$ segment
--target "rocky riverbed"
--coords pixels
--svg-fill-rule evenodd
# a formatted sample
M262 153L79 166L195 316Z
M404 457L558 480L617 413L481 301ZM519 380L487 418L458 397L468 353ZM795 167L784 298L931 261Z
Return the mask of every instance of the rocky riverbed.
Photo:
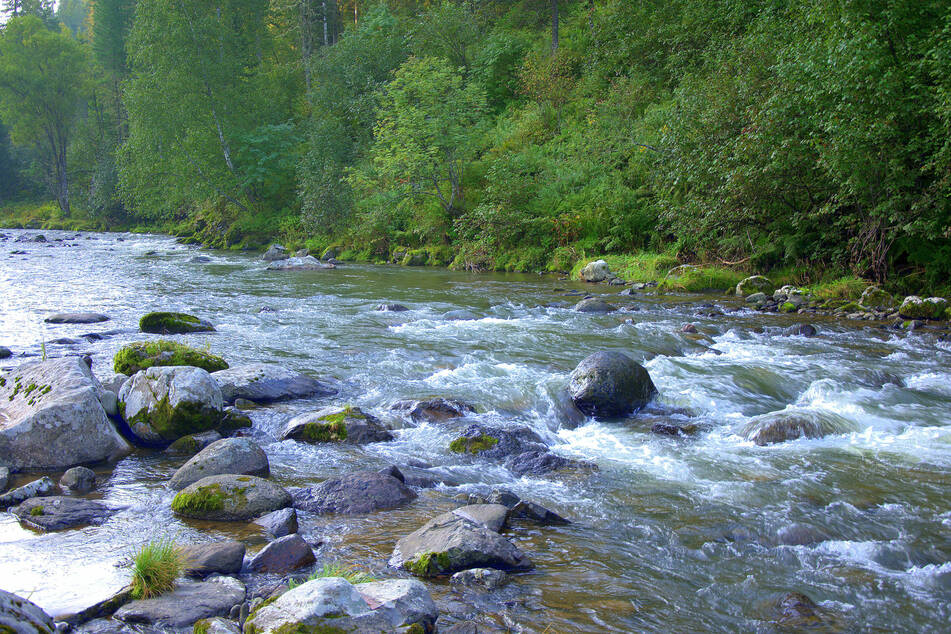
M938 629L946 620L951 581L949 526L951 353L940 322L911 318L898 301L850 312L815 305L790 288L741 292L739 297L666 295L649 288L575 282L525 275L474 275L435 270L314 263L272 248L269 257L196 251L159 236L8 232L0 240L0 289L4 301L0 343L10 354L0 362L0 588L36 605L0 593L0 625L8 608L48 629L56 620L89 633L156 629L263 632L299 627L336 627L380 631L598 631L796 628L861 629L870 623L894 629ZM172 594L148 601L130 601L128 560L140 545L162 537L189 545L191 569ZM329 563L366 572L379 581L355 584L337 577L303 581Z

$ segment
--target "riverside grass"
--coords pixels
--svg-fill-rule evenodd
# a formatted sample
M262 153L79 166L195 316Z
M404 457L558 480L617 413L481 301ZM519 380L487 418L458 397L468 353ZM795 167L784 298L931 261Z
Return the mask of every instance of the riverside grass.
M183 572L188 562L183 550L172 538L162 538L143 545L134 555L132 565L131 595L133 599L148 599L174 590L175 582Z

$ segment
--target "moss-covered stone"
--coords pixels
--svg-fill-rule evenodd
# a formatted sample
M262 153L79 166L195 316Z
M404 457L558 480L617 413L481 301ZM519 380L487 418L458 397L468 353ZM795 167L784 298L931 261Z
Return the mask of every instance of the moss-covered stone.
M763 293L771 296L775 289L775 287L771 280L763 276L756 275L745 278L736 285L736 295L740 297L745 297L757 293Z
M340 420L322 423L309 423L304 426L303 432L303 436L305 440L316 443L321 442L341 442L346 440L347 436L347 429L341 414Z
M209 623L207 619L203 619L194 623L193 628L193 634L207 634L209 627Z
M452 441L449 446L450 451L457 453L466 453L477 454L483 451L491 449L499 442L498 438L485 434L473 437L460 437Z
M224 505L224 493L218 483L205 486L200 486L194 492L184 491L179 492L173 499L171 506L173 511L187 516L221 510Z
M429 260L429 255L425 249L413 249L415 250L410 250L406 253L401 262L401 266L425 266Z
M171 312L153 312L145 315L140 319L139 326L143 332L155 334L182 334L196 332L208 332L216 330L210 323L197 317L183 313Z
M30 509L30 515L33 516L40 516L44 514L44 509L43 507L38 505Z
M787 301L780 305L778 311L784 313L792 313L798 310L797 306L793 303Z
M421 577L435 577L444 574L448 574L452 569L452 564L450 556L447 552L426 552L418 555L404 564L404 568L414 575Z
M228 369L229 365L221 357L189 347L183 344L166 340L159 340L151 342L135 342L122 347L116 354L113 361L113 368L116 373L130 375L149 367L158 366L189 366L198 367L210 372Z
M199 403L182 402L173 408L166 396L149 410L144 409L131 418L125 418L134 432L137 425L148 427L166 441L173 441L183 436L215 429L220 423L222 419L222 412L205 406ZM120 413L125 417L123 404L120 400Z
M929 320L940 319L944 314L948 307L948 302L944 298L934 297L923 299L917 296L909 296L904 299L899 309L900 316L906 319L914 319Z
M244 429L252 427L252 420L248 415L238 410L231 408L226 408L216 429L222 436L230 436L240 429Z
M859 302L864 308L881 310L893 307L895 306L895 301L891 294L874 285L866 288L863 292Z

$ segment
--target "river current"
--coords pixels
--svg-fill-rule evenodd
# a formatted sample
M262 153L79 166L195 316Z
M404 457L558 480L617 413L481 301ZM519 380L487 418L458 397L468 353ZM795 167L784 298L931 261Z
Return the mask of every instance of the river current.
M517 527L506 534L535 561L536 569L485 596L460 595L444 581L429 583L447 624L462 619L525 632L616 631L771 631L777 597L792 590L810 596L828 617L821 628L837 631L946 631L951 611L951 345L931 332L896 332L871 323L812 319L819 336L806 338L781 334L803 317L758 314L723 296L661 295L648 291L621 298L616 287L586 285L538 275L472 274L442 270L345 264L334 270L309 272L266 271L259 255L201 251L164 236L43 232L50 243L12 241L39 232L3 231L11 238L0 243L0 343L15 352L3 367L43 355L91 354L94 373L110 374L112 354L124 343L150 337L135 331L139 316L151 310L177 310L209 319L218 332L177 338L220 355L233 365L271 360L335 384L340 393L332 398L294 401L252 411L253 435L268 453L273 479L290 488L349 471L424 460L447 484L421 491L418 501L400 509L357 518L300 513L307 541L322 541L317 559L357 566L384 578L397 574L385 566L396 540L457 503L454 495L508 489L573 521L566 527ZM173 494L164 484L183 460L144 450L100 468L97 497L127 507L102 526L42 535L23 528L9 513L0 513L0 588L28 597L54 615L80 609L124 586L130 572L120 565L145 540L168 535L186 543L237 536L254 552L266 543L260 534L244 526L178 520L168 508ZM410 423L389 408L399 400L434 396L463 400L477 409L466 422L531 426L560 455L597 462L597 473L516 478L501 466L447 451L453 433L443 426ZM564 392L570 371L591 351L620 350L644 364L661 393L655 406L629 419L573 423ZM314 446L276 439L285 422L294 414L336 404L355 404L397 428L395 441L358 447ZM838 415L848 423L843 433L761 447L743 439L739 432L753 416L782 411ZM103 311L113 320L95 325L44 325L44 316L64 311ZM571 311L584 292L603 296L627 311L597 315ZM656 422L694 423L699 431L689 438L654 435L649 429ZM388 301L407 305L408 312L379 312L375 307ZM119 330L101 341L87 342L81 334ZM699 337L678 333L686 322L697 325Z

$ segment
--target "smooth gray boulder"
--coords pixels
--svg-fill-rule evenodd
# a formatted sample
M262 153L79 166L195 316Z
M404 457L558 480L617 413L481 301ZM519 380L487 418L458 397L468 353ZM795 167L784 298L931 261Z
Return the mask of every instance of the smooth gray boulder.
M253 556L248 566L251 571L261 573L271 573L284 574L314 564L316 560L312 547L298 534L294 533L277 539L267 545L260 551Z
M138 438L148 443L169 443L183 436L210 430L218 425L223 415L223 401L221 391L216 382L209 373L202 369L188 366L157 366L148 368L137 373L123 385L118 396L120 410L130 429Z
M0 463L14 471L25 470L59 470L79 464L96 462L128 452L130 448L109 419L101 401L105 391L92 374L88 365L79 357L67 357L53 360L29 362L0 375Z
M356 590L377 615L382 615L392 628L407 627L415 624L421 626L423 631L433 631L438 615L438 610L425 584L415 579L392 579L380 581L363 583L355 585Z
M299 529L297 513L295 509L291 508L286 508L269 513L254 520L253 523L263 528L266 532L275 537L281 537L292 534L297 533Z
M498 533L454 512L448 512L434 518L412 533L399 540L389 561L390 565L404 569L419 577L431 577L451 574L465 569L483 567L503 570L524 571L534 567L528 556Z
M60 479L60 485L65 488L75 493L83 494L95 489L95 474L90 468L81 467L74 467L66 471Z
M506 506L499 504L473 504L461 507L452 511L452 513L465 518L482 525L494 532L500 532L504 527L506 523L509 510Z
M197 481L209 476L228 474L261 476L266 478L269 474L269 461L264 451L251 438L240 437L219 439L207 446L178 469L169 482L169 487L174 490L180 490Z
M2 346L0 346L0 360L5 359L6 359L12 356L12 352L9 348Z
M216 577L210 580L202 582L187 582L179 584L172 592L154 598L132 601L116 611L114 618L129 624L142 624L170 628L180 628L191 627L195 622L206 618L227 616L233 607L243 602L246 596L245 585L231 577Z
M392 509L417 499L417 495L400 480L391 475L368 471L360 471L329 479L317 485L296 490L293 495L295 508L316 513L363 514L381 510Z
M172 510L178 515L189 518L216 521L247 521L262 515L291 505L292 499L288 492L276 484L255 476L239 475L218 475L204 478L188 486L177 494L171 504Z
M0 632L7 634L53 634L56 630L53 619L38 606L27 599L0 589Z
M83 526L102 524L119 510L96 501L82 498L59 496L48 496L44 497L29 498L11 510L20 523L37 530L50 532Z
M187 576L202 578L215 573L225 575L236 574L241 571L246 548L243 543L231 540L189 545L182 547L184 559L187 563L184 571Z
M0 509L19 504L24 501L30 498L46 496L50 496L58 490L56 484L48 477L44 477L12 490L0 496Z
M333 442L353 444L361 444L390 441L394 438L391 432L375 417L355 407L330 407L296 416L288 422L280 437L282 440L291 439L314 444Z
M313 378L276 364L257 363L233 367L213 373L212 376L219 385L225 402L232 403L239 398L250 400L256 403L266 403L288 399L327 396L334 395L337 391Z
M265 269L269 270L296 271L306 271L332 269L336 268L334 264L330 262L323 262L312 256L308 256L302 257L292 257L285 259L274 261L269 263Z
M58 324L83 324L98 323L106 321L110 319L107 315L90 312L82 312L78 313L57 313L49 316L44 319L45 323Z
M262 259L266 261L270 262L288 259L290 256L286 248L282 245L276 243L271 245L267 251L263 254Z
M575 405L584 413L590 416L615 417L627 415L643 407L657 394L657 390L645 368L623 353L612 351L601 351L588 356L574 370L569 377L568 392Z
M580 278L584 281L594 283L603 281L613 276L606 261L602 260L596 260L585 265L580 272Z
M602 300L595 298L590 298L579 301L574 307L574 310L578 312L591 313L606 313L615 311L616 307Z
M482 588L488 590L493 590L503 586L507 578L506 572L489 568L474 568L461 571L454 574L450 577L450 584L455 586L472 587Z

